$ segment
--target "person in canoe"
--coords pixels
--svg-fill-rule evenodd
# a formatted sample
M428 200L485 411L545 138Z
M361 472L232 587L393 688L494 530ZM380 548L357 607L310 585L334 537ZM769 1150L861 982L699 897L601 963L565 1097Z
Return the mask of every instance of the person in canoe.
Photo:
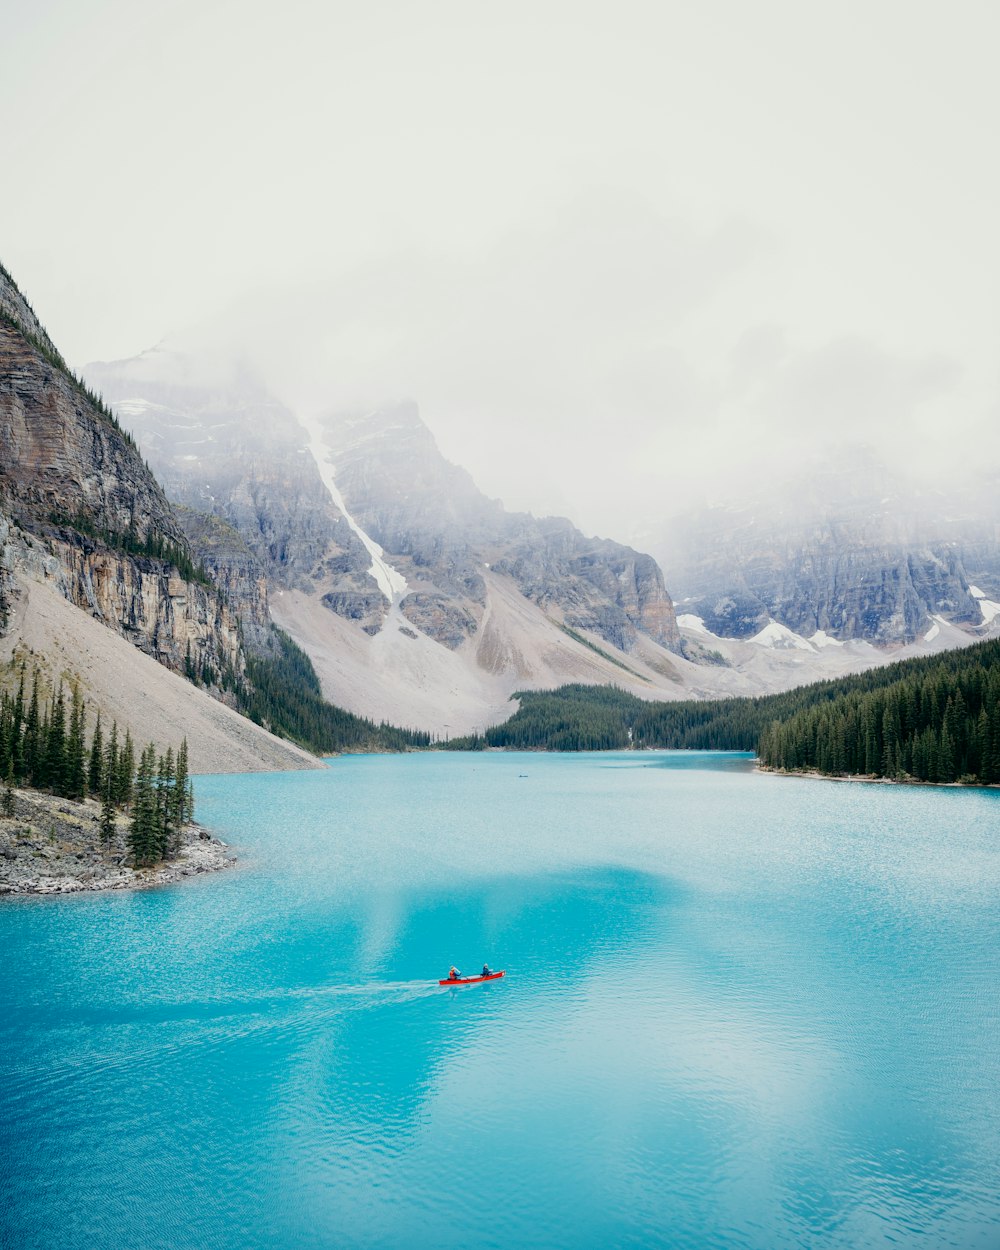
M449 969L448 980L459 980L462 974L460 972L453 964Z
M489 967L488 964L484 963L482 971L481 976L485 978L493 975L492 971Z

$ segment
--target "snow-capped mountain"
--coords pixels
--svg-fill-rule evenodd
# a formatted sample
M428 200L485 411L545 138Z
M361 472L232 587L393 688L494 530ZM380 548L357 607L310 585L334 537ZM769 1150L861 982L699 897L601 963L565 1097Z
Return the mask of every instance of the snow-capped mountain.
M923 638L939 618L965 631L976 631L992 619L983 605L1000 599L1000 495L986 483L972 495L914 489L868 453L846 452L763 497L749 498L673 519L656 548L682 613L700 616L715 634L750 639L774 621L807 640L818 632L835 641L863 640L879 646L897 646Z
M465 471L446 461L412 403L304 424L240 368L214 371L176 351L161 349L121 363L92 365L85 371L133 433L171 498L189 508L188 534L197 543L196 514L210 514L237 530L266 578L271 614L309 651L331 701L369 715L446 732L464 732L501 716L513 689L574 681L615 682L676 697L684 688L677 671L681 638L659 568L651 557L609 540L587 538L566 520L507 513L499 502L485 498ZM217 551L209 568L222 576ZM249 580L241 565L239 585Z
M948 560L927 562L940 587L933 604L901 596L903 627L879 629L878 620L893 620L892 594L868 596L863 560L823 574L815 548L834 559L845 522L796 522L776 504L768 527L733 509L699 522L703 556L681 568L680 586L710 586L709 592L686 599L677 618L656 560L621 543L587 537L565 519L510 512L481 493L466 471L447 461L412 403L303 421L241 367L218 367L164 347L131 360L87 367L86 377L111 401L174 502L190 541L242 617L247 644L271 637L265 621L274 619L309 653L329 701L361 714L446 735L465 733L506 718L514 691L577 682L620 685L646 698L675 699L763 693L975 641L975 625L1000 602L1000 583L986 571L971 587L947 576ZM866 629L846 628L832 611L808 610L809 594L831 582L830 604L855 599ZM852 506L860 517L865 507L855 480ZM789 592L765 595L766 578ZM793 557L811 568L812 588ZM958 586L947 608L940 600ZM731 564L741 569L734 589ZM917 565L906 563L910 584Z

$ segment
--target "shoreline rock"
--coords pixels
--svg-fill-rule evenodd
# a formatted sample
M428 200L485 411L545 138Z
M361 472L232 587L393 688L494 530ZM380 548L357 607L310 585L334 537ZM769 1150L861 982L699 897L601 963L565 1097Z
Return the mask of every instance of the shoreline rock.
M809 779L838 782L926 787L933 787L938 789L951 788L967 790L1000 788L1000 784L977 781L932 782L909 776L892 777L862 774L827 774L815 769L783 769L767 766L758 762L753 766L756 772L780 777Z
M119 813L111 845L103 846L99 834L100 805L92 799L80 803L32 790L16 790L14 817L0 816L0 897L48 895L113 890L150 888L233 866L236 861L230 848L197 823L183 828L178 855L152 867L137 869L130 865L126 839L129 820Z

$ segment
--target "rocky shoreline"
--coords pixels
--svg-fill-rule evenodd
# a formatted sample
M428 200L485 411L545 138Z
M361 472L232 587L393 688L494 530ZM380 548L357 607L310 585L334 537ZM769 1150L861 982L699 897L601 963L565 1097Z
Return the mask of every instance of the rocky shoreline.
M755 762L754 771L775 776L810 779L838 782L893 785L942 788L971 789L995 789L1000 788L997 784L978 781L931 782L910 776L892 777L875 775L853 774L827 774L814 769L786 769L774 768Z
M45 895L92 891L145 888L172 883L188 877L233 866L236 860L229 847L196 823L182 829L180 849L176 857L149 868L137 869L130 865L127 843L128 819L120 814L110 846L102 845L99 835L100 805L92 799L79 803L30 790L16 790L14 817L0 816L0 895Z

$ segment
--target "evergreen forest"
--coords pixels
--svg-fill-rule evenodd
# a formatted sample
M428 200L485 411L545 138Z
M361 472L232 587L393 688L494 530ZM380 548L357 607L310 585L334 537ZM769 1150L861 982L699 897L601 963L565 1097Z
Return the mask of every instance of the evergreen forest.
M319 679L307 654L284 632L275 628L279 651L275 657L248 656L247 682L234 683L239 709L256 723L318 754L331 754L339 752L391 752L430 746L430 734L402 729L360 717L329 703L323 698Z
M755 751L764 766L778 769L937 782L1000 783L1000 641L987 641L968 648L900 662L868 672L768 696L696 702L648 702L617 688L572 685L550 692L520 692L520 710L506 722L475 736L446 743L452 749L510 748L572 751L641 748Z
M194 819L194 797L189 774L187 741L159 756L151 742L136 761L134 744L128 731L121 739L115 723L106 738L98 712L89 737L87 704L76 687L67 695L63 685L43 694L40 672L34 669L28 690L26 670L22 664L16 695L0 691L0 816L15 816L14 786L42 791L79 802L90 796L100 801L99 836L103 845L109 849L115 837L118 812L127 811L130 815L127 845L136 867L150 866L179 852L181 828Z

